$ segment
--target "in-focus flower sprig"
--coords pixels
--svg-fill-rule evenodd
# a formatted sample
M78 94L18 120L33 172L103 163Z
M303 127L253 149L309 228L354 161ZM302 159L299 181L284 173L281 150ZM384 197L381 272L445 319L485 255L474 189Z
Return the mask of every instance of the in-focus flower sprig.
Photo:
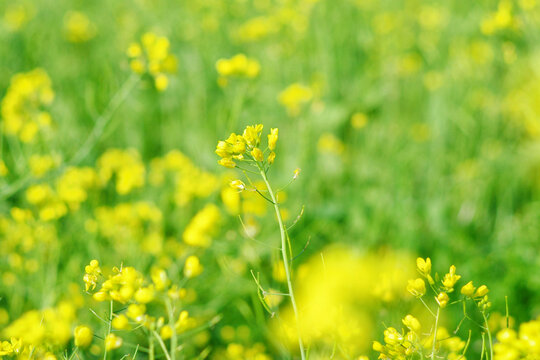
M247 126L242 135L238 135L233 133L225 140L218 142L215 153L222 158L217 162L224 167L233 168L238 167L237 162L243 162L254 166L267 172L268 167L274 163L276 157L275 150L278 137L278 128L271 129L268 139L267 147L261 150L261 136L263 128L262 124L257 125ZM240 186L239 182L237 185Z

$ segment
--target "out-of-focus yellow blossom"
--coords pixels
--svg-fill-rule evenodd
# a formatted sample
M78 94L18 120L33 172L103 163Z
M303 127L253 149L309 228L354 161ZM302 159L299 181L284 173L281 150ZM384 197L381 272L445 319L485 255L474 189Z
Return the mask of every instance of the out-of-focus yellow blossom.
M363 128L367 125L368 121L368 117L365 113L357 112L358 113L354 113L351 117L351 124L354 129L358 129L358 130Z
M207 204L204 208L197 213L191 220L184 231L182 238L185 243L191 246L202 247L209 247L212 241L212 236L214 236L218 230L221 219L221 215L219 210L215 204Z
M86 42L94 38L97 32L97 28L84 13L77 11L68 11L64 17L64 32L66 37L70 42L77 43L81 43Z
M152 267L151 272L151 278L156 290L160 291L165 289L170 283L170 281L168 278L166 271L160 268L156 267Z
M236 78L245 78L252 79L258 76L260 71L260 65L257 60L250 58L243 54L238 54L228 59L224 58L220 59L216 62L216 69L219 75L218 82L221 86L227 86L229 79Z
M522 359L534 359L540 357L540 348L538 345L540 342L540 318L536 318L538 319L527 322L521 324L518 331L508 328L503 329L498 332L496 336L498 341L494 346L495 360Z
M27 201L38 208L40 220L49 221L58 219L67 214L67 207L59 198L52 188L46 184L37 184L39 185L34 185L28 188L25 193Z
M149 32L142 35L140 43L131 43L127 50L127 54L130 60L130 67L134 72L139 74L148 73L153 77L155 86L158 91L164 91L168 86L168 81L167 74L174 74L177 70L178 64L178 60L176 56L170 53L170 42L166 37L158 36L153 33Z
M102 184L107 184L115 175L115 184L116 190L119 194L124 195L129 193L137 188L141 188L145 182L145 167L141 160L138 152L134 150L130 150L110 149L101 156L97 162L97 173Z
M88 326L80 325L75 328L74 333L74 340L75 346L82 347L87 347L91 344L93 337L93 332Z
M512 10L512 3L507 0L501 0L498 5L497 11L492 13L482 21L481 26L481 31L486 35L491 35L498 31L510 28L515 26L515 21L513 17Z
M68 167L58 179L56 183L56 190L58 197L68 205L70 209L74 211L79 209L81 203L83 203L88 197L88 191L93 188L97 187L99 182L96 171L92 168L88 167Z
M130 329L130 326L129 321L126 315L122 314L113 318L112 322L112 326L114 329L121 330L126 330Z
M136 322L140 323L145 319L146 313L146 306L143 304L136 304L134 303L129 305L126 312L126 316Z
M515 82L508 91L503 104L505 112L509 115L511 119L521 126L529 137L536 139L540 137L540 76L536 75L534 69L538 66L533 61L529 64L523 64L523 70L512 76L516 77Z
M2 177L6 176L9 172L7 167L4 161L0 159L0 177Z
M212 359L233 360L271 360L271 357L265 353L265 348L263 344L257 343L252 346L245 346L236 342L232 342L228 344L226 349L218 350Z
M157 186L162 185L169 174L173 179L175 190L174 197L175 201L178 206L184 206L188 204L195 198L205 198L211 195L218 187L218 179L212 174L203 170L197 166L186 156L178 150L172 150L162 158L156 158L152 160L150 168L149 180L152 185Z
M299 83L293 83L285 89L278 95L278 99L279 103L285 107L287 111L290 116L297 116L301 113L302 106L310 102L313 98L313 91L310 87L303 85Z
M117 349L121 347L123 343L123 339L111 333L112 334L107 335L105 339L105 349L109 351L112 350Z
M370 344L368 339L372 338L373 325L376 320L373 316L373 309L378 307L379 301L394 302L406 295L402 285L414 272L404 270L404 264L413 260L410 256L392 252L365 255L361 255L352 249L341 246L333 246L323 250L318 254L300 266L296 271L295 292L301 319L301 332L306 345L314 349L331 351L337 340L344 352L350 359L366 352ZM286 339L291 346L297 342L297 335L293 312L290 306L280 309L280 319L272 323L277 334L286 331ZM366 274L359 278L357 274Z
M424 29L433 31L438 29L445 25L447 21L447 15L444 8L440 7L432 6L426 5L428 6L422 6L418 14L418 22Z
M342 141L334 135L330 133L325 133L320 136L317 145L318 152L325 153L336 155L341 155L344 151L345 147Z
M150 302L153 301L153 300L155 296L155 292L153 286L149 286L147 287L142 287L138 289L135 293L135 300L140 303L145 304Z
M40 130L50 126L52 121L50 114L42 109L51 104L54 98L54 93L51 86L51 80L43 69L36 69L29 72L16 74L11 79L9 87L6 94L1 103L1 108L2 126L7 135L17 136L23 142L28 143L33 141Z
M188 278L192 278L197 276L201 274L203 270L203 266L200 263L200 262L199 258L193 255L191 255L186 259L184 267L184 275Z
M162 214L159 208L153 204L141 201L134 203L120 203L112 208L103 206L95 209L96 227L100 234L112 241L119 251L131 249L135 244L139 244L144 252L152 254L157 254L162 250L163 244Z
M253 42L258 41L274 34L279 31L279 24L272 17L266 16L258 16L248 20L244 23L237 29L236 34L239 40L243 42Z
M21 340L23 344L30 345L44 349L56 346L65 346L72 336L72 324L75 318L75 309L71 303L65 302L61 302L55 307L42 310L32 310L25 313L19 318L13 322L3 330L3 335Z
M412 331L418 333L421 328L421 325L419 321L413 316L409 314L404 318L402 319L402 323L408 328Z
M6 9L3 18L5 24L7 28L11 31L17 31L23 28L34 16L36 11L34 6L31 2L23 3L14 3L9 4Z
M58 166L60 162L59 156L47 155L33 155L28 159L28 164L31 172L34 177L39 178L43 177L44 175L52 169Z
M273 151L275 149L278 138L278 134L279 130L278 128L272 128L270 133L268 136L268 148Z
M233 180L232 182L231 180L230 186L234 189L239 190L237 191L242 191L246 189L246 186L244 182L240 180Z

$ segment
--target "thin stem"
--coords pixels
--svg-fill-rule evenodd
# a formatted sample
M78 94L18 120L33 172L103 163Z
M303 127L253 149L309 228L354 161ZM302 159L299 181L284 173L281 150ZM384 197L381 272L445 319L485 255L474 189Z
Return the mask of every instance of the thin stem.
M154 330L152 330L153 335L154 335L161 347L167 360L172 360L170 355L164 342L160 335Z
M113 311L113 300L110 300L110 309L108 323L108 330L104 340L105 342L105 346L103 360L106 360L107 358L107 349L106 342L107 338L111 332L112 327Z
M154 340L154 338L153 336L149 336L149 360L155 360Z
M433 334L433 338L432 351L431 358L434 359L435 359L436 342L438 326L438 323L440 311L440 307L437 307L437 311L435 319L435 325Z
M280 230L281 242L281 249L289 293L289 295L295 316L297 328L298 341L302 360L306 360L304 347L301 334L298 311L293 290L291 278L291 271L289 257L287 253L287 249L290 245L279 207L278 203L266 175L265 171L259 166L260 173L266 185L270 197L273 203Z
M491 332L489 328L488 321L484 311L482 311L482 315L485 323L485 327L488 337L490 352L490 359L493 360L494 356L493 351L493 344Z
M175 322L174 317L174 310L171 303L170 299L167 297L165 301L166 306L169 319L169 323L172 329L172 335L170 345L171 360L175 360L175 357L177 345L177 338Z

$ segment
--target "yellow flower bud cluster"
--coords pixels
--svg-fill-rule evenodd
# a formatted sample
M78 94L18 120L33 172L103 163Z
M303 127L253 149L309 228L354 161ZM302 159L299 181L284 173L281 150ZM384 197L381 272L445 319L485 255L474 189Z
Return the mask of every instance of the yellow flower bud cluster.
M142 287L143 277L135 268L127 266L129 267L122 267L121 269L113 268L114 275L109 276L109 278L102 283L100 288L97 292L93 294L93 298L97 301L113 300L124 304L132 300L137 290Z
M149 32L142 35L140 43L133 43L128 47L127 54L130 60L130 66L133 71L138 74L142 74L146 73L153 77L155 88L159 91L164 91L168 86L168 79L166 75L177 72L178 62L176 56L170 53L170 41L165 37L158 36L153 33Z
M34 140L40 129L49 128L52 122L51 115L44 108L51 104L54 98L54 93L51 86L51 80L44 70L39 68L29 72L16 74L11 79L9 87L6 94L1 103L1 111L2 125L3 129L7 135L17 136L23 143L29 143Z
M96 288L98 279L101 274L101 268L100 268L98 260L93 259L85 268L85 274L83 278L83 280L85 284L85 289L88 293L89 290L93 290Z
M384 345L377 341L373 341L373 350L380 353L379 358L384 359L389 359L404 360L410 357L415 351L415 347L418 346L418 335L415 330L411 330L405 333L401 333L393 327L389 327L384 330ZM407 327L412 326L420 326L419 321L410 315L403 319L403 322Z
M433 341L433 334L425 333L421 331L422 327L419 321L413 316L409 314L401 320L408 330L401 332L392 327L385 329L384 334L384 345L377 341L373 341L373 349L380 354L378 359L391 360L400 360L413 359L420 354L419 358L428 358L432 349ZM437 343L438 355L442 358L453 360L462 359L466 359L462 355L462 351L467 343L457 336L451 336L445 328L439 327L437 330L436 341Z
M174 326L176 333L180 333L195 326L196 322L195 318L190 317L188 311L184 310L180 312L177 320L175 321ZM173 333L173 327L170 325L161 326L160 335L162 339L166 340L172 337ZM160 321L157 322L160 323Z
M226 86L230 78L247 78L251 79L257 77L260 71L260 65L257 60L250 58L243 54L238 54L228 59L224 58L220 59L216 62L216 69L219 75L218 84L222 86Z
M488 294L489 290L486 285L482 285L477 288L475 288L472 281L470 281L461 288L461 293L467 297L473 299L481 310L484 311L491 306L491 302L489 302Z
M263 128L262 124L247 126L242 135L238 135L233 133L226 140L218 142L215 153L222 158L217 162L221 165L229 168L233 168L237 166L235 160L243 161L244 160L255 161L260 166L269 165L273 164L275 157L275 150L278 137L278 128L272 128L268 137L268 144L267 149L263 151L260 147L261 139L261 135Z
M200 262L199 258L193 255L191 255L186 259L184 267L184 276L187 278L192 278L197 276L201 274L203 270L203 267Z
M164 299L177 300L186 297L186 290L173 285L164 269L157 267L152 267L150 271L150 281L146 280L135 268L127 266L121 268L113 267L113 274L101 283L99 289L92 295L93 299L100 302L112 300L121 304L127 304L123 313L114 314L112 321L112 327L117 330L127 330L132 329L132 324L153 329L165 327L163 319L152 316L147 313L147 305L158 299ZM93 291L98 284L101 271L97 260L92 260L85 270L84 280L87 290ZM202 272L203 268L198 258L193 255L186 259L184 267L184 274L187 279L197 276ZM182 328L186 329L194 325L194 320L188 320L188 312L182 311L177 326L178 332ZM88 330L79 327L75 334L76 340L83 346L88 346L87 338ZM122 342L121 338L106 339L110 344L110 349L115 349L121 346Z
M22 341L13 337L8 341L1 341L0 344L0 357L5 356L14 355L12 354L17 354L21 351L22 347Z
M75 346L80 347L87 347L91 344L93 337L93 332L88 326L80 325L74 329L74 340Z
M442 308L446 307L446 306L450 300L448 294L454 291L454 286L461 276L456 274L456 266L451 265L448 273L444 277L441 282L441 287L438 286L431 275L432 265L430 258L422 259L424 258L417 258L416 262L417 270L421 276L427 280L432 289L436 290L436 294L435 299L438 305ZM415 280L410 280L407 289L410 293L417 297L422 297L425 293L425 283L423 279L419 278Z

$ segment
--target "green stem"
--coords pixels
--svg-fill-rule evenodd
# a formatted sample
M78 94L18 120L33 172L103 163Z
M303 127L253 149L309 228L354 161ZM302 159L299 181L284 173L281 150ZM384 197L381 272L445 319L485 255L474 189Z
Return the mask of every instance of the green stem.
M435 359L436 343L437 334L439 317L440 312L440 308L438 305L437 310L437 311L435 319L435 325L433 334L433 338L432 351L431 358L434 359Z
M171 360L175 360L176 355L177 343L177 338L175 322L174 317L174 310L171 303L170 299L167 297L165 301L166 306L169 319L169 325L171 326L172 330L172 335L170 345L170 350Z
M108 323L108 329L107 334L105 337L105 346L103 360L106 360L107 358L107 353L106 340L108 336L111 332L112 327L113 311L113 300L111 300L110 303L110 309Z
M490 359L492 360L494 359L493 348L493 344L491 332L489 328L488 320L486 316L484 311L482 311L482 315L485 323L485 327L488 337L489 344L490 350Z
M154 335L161 347L167 360L172 360L170 355L164 342L160 335L154 330L152 330L153 335Z
M150 336L149 343L149 360L155 360L154 345L154 340L153 336Z
M306 360L304 347L301 334L298 311L293 290L291 278L291 269L287 249L290 245L279 207L277 200L271 187L263 168L259 167L260 173L266 185L270 197L273 203L280 230L281 242L281 249L282 255L286 276L289 294L295 317L297 329L298 341L302 360Z

